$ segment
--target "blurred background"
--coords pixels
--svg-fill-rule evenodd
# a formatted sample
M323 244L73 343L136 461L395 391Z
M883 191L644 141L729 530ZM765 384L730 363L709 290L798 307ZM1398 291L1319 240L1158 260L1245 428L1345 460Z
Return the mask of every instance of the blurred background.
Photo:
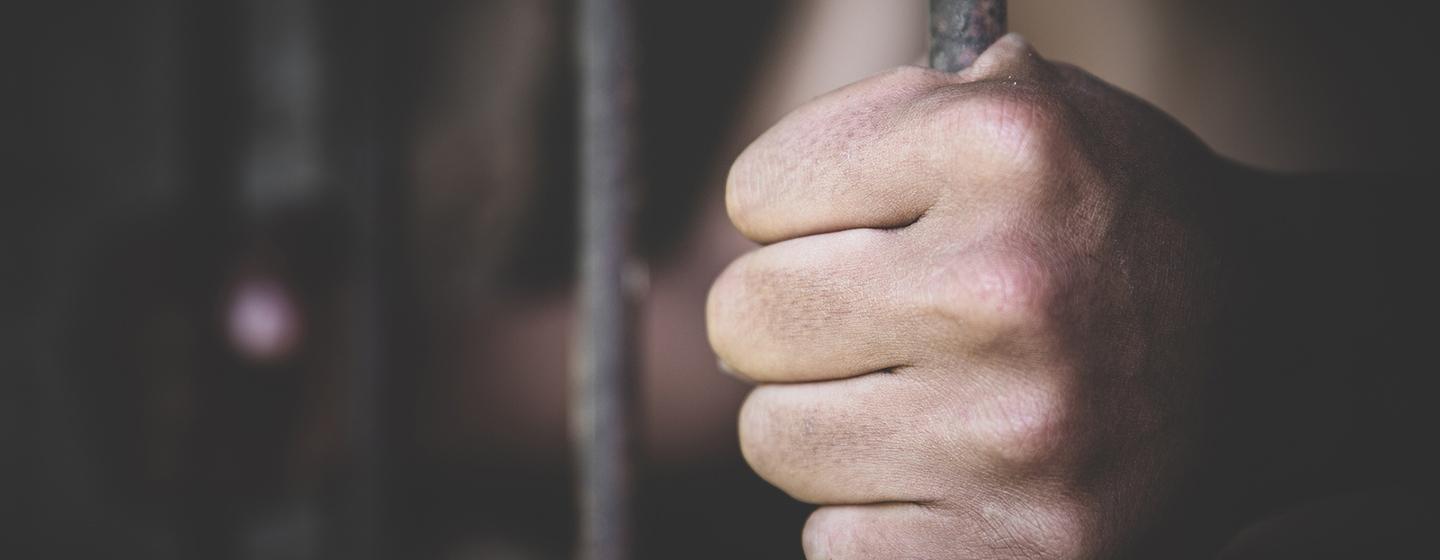
M0 177L0 444L0 554L7 558L345 558L550 559L572 554L574 526L564 398L575 247L576 123L572 2L560 0L136 0L67 3L11 0L4 10L4 161ZM710 279L750 245L728 228L722 205L724 172L740 148L786 112L814 96L894 65L919 62L925 45L925 2L862 0L678 2L635 0L643 176L637 251L649 262L649 289L642 313L643 455L638 492L639 542L643 558L799 558L799 530L808 511L748 472L737 450L733 418L747 387L718 373L704 336L703 303ZM1167 110L1227 157L1279 171L1364 170L1403 174L1435 172L1435 42L1419 3L1366 4L1328 0L1094 0L1083 2L1014 0L1010 23L1050 58L1077 64Z

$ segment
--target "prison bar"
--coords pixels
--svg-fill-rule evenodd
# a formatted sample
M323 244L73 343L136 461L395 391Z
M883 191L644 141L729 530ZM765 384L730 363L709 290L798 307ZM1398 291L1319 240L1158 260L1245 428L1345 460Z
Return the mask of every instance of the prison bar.
M570 382L570 422L575 464L579 532L578 557L585 560L619 560L632 555L631 499L634 472L636 368L633 331L635 299L634 282L626 282L636 269L631 256L631 215L638 171L635 150L635 85L630 3L626 0L583 0L578 3L577 39L580 98L579 274L577 327Z
M949 72L958 72L971 65L986 48L1005 33L1007 14L1006 0L930 0L930 39L929 60L932 68Z

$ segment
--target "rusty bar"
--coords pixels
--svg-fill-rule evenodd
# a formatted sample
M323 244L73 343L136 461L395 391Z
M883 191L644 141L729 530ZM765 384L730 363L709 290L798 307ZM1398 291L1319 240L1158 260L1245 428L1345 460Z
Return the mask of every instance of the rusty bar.
M571 435L575 462L579 532L577 557L586 560L620 560L632 554L631 491L633 479L635 367L634 334L634 294L627 287L627 271L632 271L630 220L636 176L634 116L636 90L629 0L583 0L578 3L576 48L579 66L580 124L579 263L578 310L570 387Z
M929 60L932 68L949 72L958 72L969 66L986 48L1006 32L1006 0L930 0L930 39Z

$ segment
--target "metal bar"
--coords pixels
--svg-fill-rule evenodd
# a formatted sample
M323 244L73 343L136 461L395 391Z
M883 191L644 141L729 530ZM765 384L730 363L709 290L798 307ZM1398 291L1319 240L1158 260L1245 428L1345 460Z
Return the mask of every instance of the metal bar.
M634 270L630 259L632 198L636 176L634 126L635 87L630 4L628 0L582 0L578 5L577 46L580 77L580 201L578 316L570 386L571 433L576 465L579 524L578 558L589 560L620 560L632 554L631 490L633 478L635 368L634 333L634 292L627 287L627 271Z
M1006 0L930 0L930 64L932 68L949 72L958 72L971 65L986 48L1006 32Z
M245 45L248 62L245 77L247 99L252 105L240 162L239 208L253 227L261 228L278 212L316 201L326 186L326 178L333 172L324 152L324 104L329 93L324 70L330 61L323 47L317 0L248 0Z

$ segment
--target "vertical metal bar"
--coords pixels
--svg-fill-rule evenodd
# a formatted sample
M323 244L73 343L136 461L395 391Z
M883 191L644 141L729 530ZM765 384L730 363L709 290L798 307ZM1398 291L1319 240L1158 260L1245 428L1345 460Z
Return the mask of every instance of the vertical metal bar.
M580 535L578 557L587 560L618 560L632 555L630 495L633 478L635 368L633 324L635 296L626 284L627 270L632 270L630 259L630 217L636 176L634 114L636 90L629 0L581 0L578 4L577 43L580 78L580 200L578 316L570 390L571 435L575 453Z
M1006 32L1006 0L930 0L930 64L932 68L949 72L958 72L971 65L986 48Z
M330 173L323 149L324 124L322 115L327 86L323 69L327 61L322 48L317 0L249 0L246 45L248 60L246 79L252 114L241 156L239 202L247 220L260 227L277 212L314 201L325 187L325 179Z

